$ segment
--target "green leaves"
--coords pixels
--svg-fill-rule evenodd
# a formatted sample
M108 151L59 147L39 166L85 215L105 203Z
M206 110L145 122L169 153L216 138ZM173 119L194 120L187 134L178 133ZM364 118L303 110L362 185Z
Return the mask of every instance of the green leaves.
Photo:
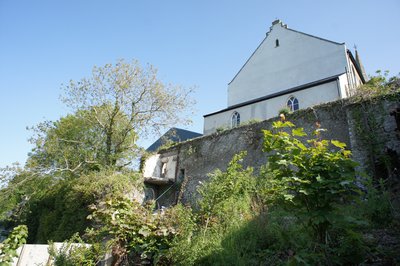
M341 149L345 149L346 145L346 144L336 140L331 140L331 142L334 146L339 148Z
M120 59L114 64L107 64L103 66L93 68L91 76L77 82L72 80L67 85L62 86L63 92L62 99L64 103L75 111L92 109L91 116L91 121L97 123L105 136L112 139L112 145L106 144L109 150L120 149L120 142L125 144L130 141L124 135L132 131L141 136L145 136L153 132L158 132L162 129L178 124L190 124L190 112L194 102L191 97L194 88L187 88L177 85L163 83L157 76L157 69L149 64L142 66L136 59L129 62Z
M190 226L192 217L190 209L186 209L179 205L172 208L169 208L162 212L161 211L153 212L152 208L147 208L141 205L136 201L130 200L124 197L119 197L106 200L98 205L103 207L93 207L94 212L91 216L92 219L101 225L97 230L91 230L91 236L97 239L101 238L108 239L108 245L112 247L114 251L123 253L124 254L133 253L139 257L154 260L169 248L172 244L173 239L177 236L186 232L186 226Z
M292 136L300 137L307 136L307 134L305 133L303 128L295 128L297 129L293 129L292 132Z
M347 201L357 198L358 189L355 185L355 174L354 170L355 162L349 159L350 151L346 150L346 144L336 140L321 140L318 132L315 139L305 140L307 135L302 128L294 128L293 124L287 121L273 122L273 131L264 130L264 140L263 147L264 151L269 152L267 167L262 171L263 183L261 192L266 203L281 203L293 212L304 218L306 224L313 225L316 236L322 237L333 222L328 219L335 205ZM340 150L336 151L331 150L330 144ZM317 131L321 131L318 124ZM304 212L307 215L299 215Z
M246 152L241 152L233 157L227 168L226 172L216 171L210 176L210 180L201 185L198 190L201 196L199 201L200 211L204 218L204 220L212 218L221 222L222 221L228 219L229 221L229 213L236 212L245 213L247 208L241 209L241 207L245 207L247 201L255 189L255 179L252 174L253 170L252 168L243 169L241 162L246 155ZM239 204L233 204L233 202L243 202L243 205ZM239 208L235 210L235 206Z
M278 129L286 128L295 127L295 126L292 122L288 121L275 121L272 126L273 128Z
M0 265L11 265L13 258L17 256L16 250L22 245L26 243L26 240L28 236L28 229L26 225L20 225L16 227L15 227L7 238L1 243L0 244Z

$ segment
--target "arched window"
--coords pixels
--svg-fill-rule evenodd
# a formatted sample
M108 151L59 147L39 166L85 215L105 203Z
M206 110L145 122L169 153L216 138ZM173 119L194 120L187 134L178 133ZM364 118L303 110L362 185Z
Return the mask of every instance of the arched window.
M231 124L232 128L235 127L239 126L240 124L240 115L239 113L235 111L232 115L231 120Z
M275 43L276 41L276 47L279 47L279 39L276 39Z
M292 112L298 110L299 108L299 103L298 99L292 96L292 97L289 98L287 102L287 106Z

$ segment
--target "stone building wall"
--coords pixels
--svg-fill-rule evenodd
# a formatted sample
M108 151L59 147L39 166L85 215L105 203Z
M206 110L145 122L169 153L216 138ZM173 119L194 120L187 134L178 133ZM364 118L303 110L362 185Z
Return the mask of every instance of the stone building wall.
M398 124L399 118L400 102L399 95L390 95L385 98L368 100L346 106L346 112L348 119L349 134L351 142L351 148L354 160L360 163L360 169L377 179L388 179L389 185L394 189L400 186L398 180L400 168L400 163L399 159L400 153L400 124Z
M353 158L360 163L360 168L377 177L386 177L398 174L395 169L399 163L400 141L395 116L389 114L400 107L400 95L393 95L389 97L353 103L348 100L342 100L298 111L286 117L298 127L303 127L307 133L311 134L315 129L315 122L320 122L322 128L328 130L322 133L325 139L335 139L344 142L353 152ZM200 183L207 180L210 173L218 169L224 171L233 156L241 151L247 151L247 155L243 161L244 166L252 166L256 173L267 160L266 156L262 151L263 136L262 129L271 129L271 125L277 118L261 122L242 126L189 141L160 152L159 155L168 154L177 156L176 175L176 182L156 186L156 195L160 206L168 206L177 202L194 205L198 197L197 188Z

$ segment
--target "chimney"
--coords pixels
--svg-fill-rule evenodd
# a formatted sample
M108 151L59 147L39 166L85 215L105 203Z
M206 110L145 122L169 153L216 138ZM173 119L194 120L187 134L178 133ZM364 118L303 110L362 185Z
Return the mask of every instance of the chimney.
M282 23L281 20L277 19L273 21L272 24L273 25L279 24L280 23L281 24Z

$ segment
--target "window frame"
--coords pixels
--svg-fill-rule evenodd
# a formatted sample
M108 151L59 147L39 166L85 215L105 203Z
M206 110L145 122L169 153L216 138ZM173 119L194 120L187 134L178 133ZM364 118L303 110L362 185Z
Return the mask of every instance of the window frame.
M299 110L300 108L299 100L294 96L290 96L287 101L286 104L286 105L290 110L292 112Z
M238 127L240 124L240 113L236 111L234 111L231 116L231 128Z

